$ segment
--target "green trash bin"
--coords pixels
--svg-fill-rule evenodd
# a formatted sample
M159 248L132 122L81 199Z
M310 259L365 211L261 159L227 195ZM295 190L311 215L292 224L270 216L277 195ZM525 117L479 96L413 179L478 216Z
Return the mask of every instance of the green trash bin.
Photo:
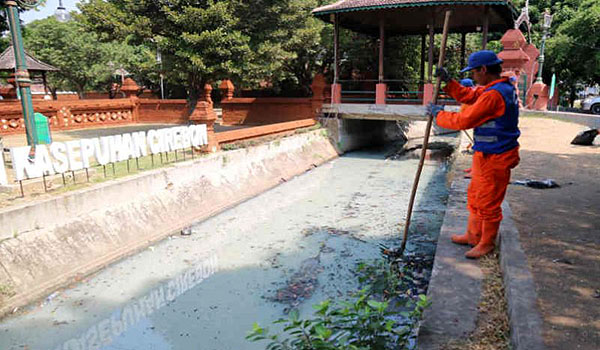
M39 144L49 144L52 142L51 139L49 124L47 117L40 113L35 113L34 116L35 126L37 134Z

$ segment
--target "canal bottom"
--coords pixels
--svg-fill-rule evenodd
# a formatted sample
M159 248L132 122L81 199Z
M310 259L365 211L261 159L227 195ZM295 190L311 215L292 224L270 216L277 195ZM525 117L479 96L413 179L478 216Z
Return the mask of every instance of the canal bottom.
M349 153L277 186L273 189L209 219L192 225L190 236L174 235L158 244L110 266L70 288L55 292L43 301L0 323L0 349L116 349L189 349L210 350L265 349L265 343L247 341L245 337L255 322L266 327L295 308L305 317L314 313L313 305L327 299L342 300L359 288L355 271L358 263L381 258L380 246L398 247L407 205L418 159L395 160L385 159L390 148L383 147ZM408 253L433 257L436 241L443 218L447 196L446 181L447 164L443 162L427 162L423 171L413 217ZM425 286L416 286L416 292L425 292Z

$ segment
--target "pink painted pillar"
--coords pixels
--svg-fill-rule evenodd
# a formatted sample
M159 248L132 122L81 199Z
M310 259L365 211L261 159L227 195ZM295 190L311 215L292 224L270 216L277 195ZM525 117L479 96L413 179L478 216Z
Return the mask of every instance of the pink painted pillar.
M378 80L378 84L376 84L376 99L375 103L379 105L386 105L387 86L384 82L384 63L383 65L384 57L385 29L385 23L383 19L380 19L379 26L380 31L379 44L379 58L378 63L379 69Z
M423 89L423 105L427 105L429 103L433 101L434 89L434 84L430 83L425 83Z
M386 104L387 86L385 83L380 83L376 84L376 104Z
M375 85L375 104L382 105L386 104L385 103L385 98L387 94L387 84L379 84Z
M340 104L341 102L341 94L342 88L341 84L337 83L339 84L332 84L331 87L331 103L334 104Z

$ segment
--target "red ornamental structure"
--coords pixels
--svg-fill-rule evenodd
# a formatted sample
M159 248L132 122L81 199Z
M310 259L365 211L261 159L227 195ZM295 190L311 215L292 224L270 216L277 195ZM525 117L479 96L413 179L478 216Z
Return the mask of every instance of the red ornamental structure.
M536 70L535 63L537 56L530 57L538 51L532 45L527 43L519 30L514 28L519 13L510 0L465 0L443 1L411 0L343 0L314 9L311 13L322 20L334 24L334 48L333 83L331 87L332 104L350 103L401 104L427 104L433 96L434 35L442 31L445 11L449 9L453 11L449 27L450 33L461 33L461 60L464 66L466 59L466 36L470 33L480 33L482 37L481 48L486 49L489 32L508 32L502 40L506 51L500 54L505 58L507 74L515 74L522 78L532 77ZM340 76L340 52L339 43L340 27L370 35L378 39L378 67L376 83L373 91L362 89L355 91L347 87L358 80ZM397 80L387 80L384 68L385 39L392 36L421 36L421 46L420 81L409 84L414 87L403 92L393 88L398 87ZM526 91L532 82L530 78L522 88ZM520 20L519 24L527 25Z

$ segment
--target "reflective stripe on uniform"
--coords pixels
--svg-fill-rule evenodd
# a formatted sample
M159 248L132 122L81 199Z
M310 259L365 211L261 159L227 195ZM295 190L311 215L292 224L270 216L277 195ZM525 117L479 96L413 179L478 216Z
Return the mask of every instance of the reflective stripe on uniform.
M496 136L489 136L473 135L475 136L474 139L475 141L484 142L496 142L498 141L498 137Z
M490 120L492 121L489 121L485 123L478 127L483 128L496 128L496 122L494 120Z

